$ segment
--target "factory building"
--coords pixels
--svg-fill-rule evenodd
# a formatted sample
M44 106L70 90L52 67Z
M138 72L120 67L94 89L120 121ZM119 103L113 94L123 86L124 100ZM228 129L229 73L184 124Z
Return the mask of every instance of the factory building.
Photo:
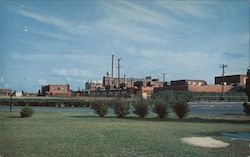
M224 84L229 85L235 85L237 84L244 87L246 86L247 75L244 75L241 74L237 75L228 75L223 77L223 76L219 76L215 77L215 84L220 84L220 85L223 83L223 79L224 80Z
M186 91L194 93L221 93L222 91L222 85L207 85L207 82L203 80L173 80L175 81L171 81L170 85L166 86L163 88L157 88L156 87L155 92L166 91L164 90L177 91ZM237 86L237 87L230 85L224 85L224 93L233 92L237 92L241 90L241 88Z
M189 85L194 86L202 86L207 85L207 82L203 80L173 80L175 81L171 81L171 86L185 86Z
M41 87L41 94L45 96L71 96L71 94L70 85L66 84L67 85L46 85Z
M1 88L0 91L0 96L9 96L12 92L12 90L10 89L5 88Z

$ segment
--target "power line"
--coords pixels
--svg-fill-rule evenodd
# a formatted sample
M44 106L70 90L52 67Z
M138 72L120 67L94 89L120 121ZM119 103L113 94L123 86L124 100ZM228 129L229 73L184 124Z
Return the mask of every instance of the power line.
M113 74L114 61L114 55L112 55L112 64L111 75L112 79L114 75Z

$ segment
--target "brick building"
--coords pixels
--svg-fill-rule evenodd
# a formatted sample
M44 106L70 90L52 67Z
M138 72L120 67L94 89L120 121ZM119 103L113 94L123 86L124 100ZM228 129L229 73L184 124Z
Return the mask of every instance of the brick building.
M90 81L86 83L86 87L85 89L88 94L88 95L99 96L118 96L120 91L120 95L124 97L132 97L136 95L141 94L145 97L150 97L152 94L155 88L163 87L163 83L158 80L160 79L152 79L151 75L144 78L129 78L121 77L120 80L117 78L111 77L107 75L103 77L103 81L102 82L98 81L99 82L94 81ZM120 81L120 90L118 89L118 85Z
M175 91L177 90L182 91L188 91L194 93L221 93L222 91L222 86L220 85L207 85L207 82L203 80L174 80L176 81L171 81L171 84L168 86L163 87L165 88L157 88L156 87L155 92L158 92L166 90L170 90ZM241 90L242 89L237 86L227 85L224 85L224 91L225 93L232 92L237 92Z
M171 86L187 86L185 85L200 86L207 85L207 82L203 80L173 80L175 81L171 81Z
M138 87L136 88L140 88L145 87L143 88L149 87L158 88L163 87L163 82L160 82L159 79L152 79L152 77L150 76L148 76L144 79L142 79L138 81L134 82L134 86Z
M67 85L46 85L41 87L41 91L42 95L47 96L71 96L71 94L70 85L66 84Z
M105 89L108 89L113 90L118 89L118 85L119 79L114 77L106 76L104 76L103 79L103 85ZM144 80L141 78L129 78L121 77L120 80L120 87L122 88L126 87L127 88L134 88L134 83L137 81Z
M229 85L238 84L245 87L246 85L247 75L227 75L229 76L224 76L224 80L225 84ZM215 77L215 84L222 84L223 80L223 76L219 76Z
M0 90L0 96L9 96L11 94L12 90L10 89L3 88L1 89Z
M189 92L198 93L221 93L222 91L222 86L220 85L206 85L204 86L188 86L187 89ZM236 92L240 90L241 89L230 85L224 85L224 93L232 92Z

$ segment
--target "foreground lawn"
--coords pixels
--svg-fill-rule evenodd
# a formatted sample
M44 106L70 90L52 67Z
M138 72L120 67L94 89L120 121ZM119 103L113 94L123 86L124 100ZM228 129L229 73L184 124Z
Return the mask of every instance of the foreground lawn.
M123 119L118 119L110 115L105 118L100 118L91 113L36 113L30 118L19 118L19 112L0 112L0 157L20 157L37 156L44 157L48 156L52 157L65 156L69 157L84 156L89 157L96 156L131 157L135 156L148 157L164 157L168 156L175 157L202 156L211 157L247 157L250 153L249 142L245 141L235 141L224 139L218 136L218 132L225 131L250 131L250 118L246 116L209 116L189 117L188 119L180 120L169 118L163 120L159 120L155 118L138 119L133 116ZM195 147L181 143L179 138L192 136L209 136L230 143L230 146L223 148L212 149Z

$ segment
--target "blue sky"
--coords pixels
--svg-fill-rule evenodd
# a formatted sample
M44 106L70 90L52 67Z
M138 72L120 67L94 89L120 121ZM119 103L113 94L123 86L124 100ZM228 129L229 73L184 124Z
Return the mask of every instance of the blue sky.
M162 79L162 73L167 73L166 80L189 79L202 79L213 85L215 76L222 75L218 64L227 64L226 74L245 74L248 67L249 49L249 0L238 0L222 1L218 0L208 1L203 0L191 1L155 0L121 1L111 0L75 1L57 0L15 1L0 0L0 31L1 37L0 50L0 88L9 88L19 91L37 91L43 84L62 84L69 83L72 89L83 88L86 81L91 80L102 80L102 76L111 71L111 55L114 54L116 58L121 58L121 75L126 74L127 77L140 77L150 76Z

